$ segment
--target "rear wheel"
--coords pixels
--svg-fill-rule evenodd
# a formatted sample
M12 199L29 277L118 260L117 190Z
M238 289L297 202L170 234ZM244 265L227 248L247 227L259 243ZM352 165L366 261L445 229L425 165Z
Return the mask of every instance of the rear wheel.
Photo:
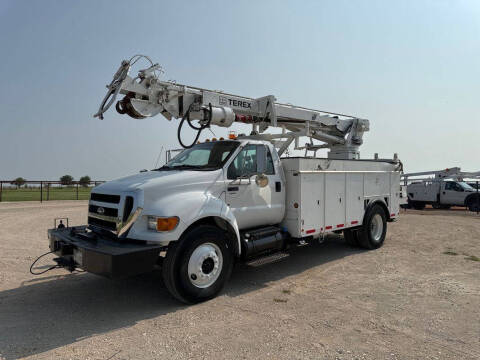
M195 303L211 299L219 293L230 276L233 268L233 254L227 243L224 232L214 226L202 225L193 229L180 240L170 244L162 268L162 274L166 287L173 296L184 303Z
M358 232L358 241L360 245L364 248L369 249L376 249L382 246L384 242L387 228L386 217L385 211L383 209L380 205L373 205L369 210L365 216L362 228Z

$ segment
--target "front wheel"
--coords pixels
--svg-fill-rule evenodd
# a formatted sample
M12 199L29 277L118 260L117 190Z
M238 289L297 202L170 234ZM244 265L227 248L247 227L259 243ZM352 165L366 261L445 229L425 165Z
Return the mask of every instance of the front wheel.
M168 290L177 299L185 303L196 303L213 298L219 293L230 276L232 271L234 258L232 250L228 246L224 232L214 226L202 225L188 232L181 240L170 244L162 267L163 279Z
M387 227L385 210L379 205L373 205L368 211L365 216L363 224L362 229L358 231L358 241L360 245L364 248L369 249L375 249L380 248L383 244L385 239Z

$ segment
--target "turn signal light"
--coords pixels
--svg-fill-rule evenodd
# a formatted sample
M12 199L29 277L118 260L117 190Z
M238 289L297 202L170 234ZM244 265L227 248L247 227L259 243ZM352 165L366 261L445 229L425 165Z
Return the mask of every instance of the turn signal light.
M234 131L231 131L228 136L229 139L234 140L236 139L236 135Z
M179 222L179 218L175 216L171 217L157 217L149 216L148 219L148 228L152 230L155 230L159 232L166 232L174 230L177 226Z

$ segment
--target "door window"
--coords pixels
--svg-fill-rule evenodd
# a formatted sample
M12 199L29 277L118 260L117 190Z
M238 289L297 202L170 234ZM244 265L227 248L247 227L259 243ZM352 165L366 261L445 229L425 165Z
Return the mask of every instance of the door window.
M272 157L270 150L267 147L267 159L265 175L274 175L275 173Z
M248 177L255 174L264 173L267 175L274 175L275 171L271 153L268 147L261 145L248 145L241 151L230 165L227 172L227 179L235 179L241 177Z
M246 145L240 152L234 160L230 165L227 172L227 179L235 179L241 177L247 177L253 175L257 173L257 145Z

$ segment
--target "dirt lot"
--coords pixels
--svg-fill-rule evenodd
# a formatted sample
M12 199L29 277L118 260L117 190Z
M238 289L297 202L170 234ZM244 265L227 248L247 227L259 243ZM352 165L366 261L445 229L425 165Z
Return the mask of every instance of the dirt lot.
M385 246L378 251L363 251L347 247L339 236L330 236L325 243L295 249L289 257L279 262L258 267L237 265L231 280L221 296L209 302L188 307L175 302L165 290L158 272L121 281L112 281L88 274L68 274L62 270L54 270L38 277L30 275L28 269L34 258L47 250L46 229L52 225L54 217L68 216L75 226L86 220L86 202L0 203L0 358L71 359L173 359L195 358L216 359L261 358L294 359L480 359L480 263L474 256L480 257L480 216L462 211L427 210L402 212L399 222L390 224Z

